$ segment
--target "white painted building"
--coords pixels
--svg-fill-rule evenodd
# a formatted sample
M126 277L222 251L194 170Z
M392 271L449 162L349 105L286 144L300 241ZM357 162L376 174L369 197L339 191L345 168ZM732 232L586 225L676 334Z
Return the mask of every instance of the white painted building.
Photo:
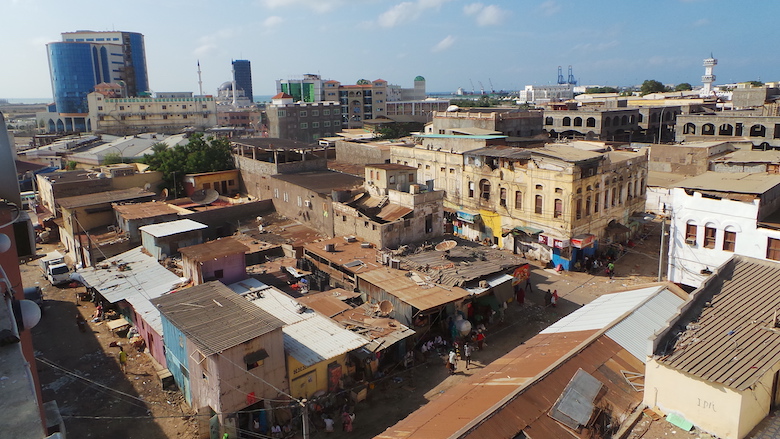
M553 85L526 85L524 89L519 92L518 102L526 102L538 104L542 104L550 102L569 100L574 98L573 85L571 84L555 84Z
M760 173L722 173L709 172L681 181L672 191L672 205L668 262L668 273L670 281L695 287L699 287L715 268L720 266L735 254L761 259L780 261L780 175Z

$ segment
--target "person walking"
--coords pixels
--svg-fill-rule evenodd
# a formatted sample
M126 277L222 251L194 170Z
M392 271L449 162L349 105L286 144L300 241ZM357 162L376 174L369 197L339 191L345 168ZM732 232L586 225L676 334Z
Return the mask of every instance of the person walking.
M555 308L559 298L557 291L558 290L554 290L552 294L551 301L551 306Z
M448 357L448 366L449 374L451 375L455 373L457 362L457 356L454 350L450 350Z
M525 291L519 284L515 286L516 290L516 301L519 306L523 306L525 299Z
M533 293L532 285L531 283L530 276L530 272L526 280L525 287L528 291L529 293Z
M477 345L477 349L479 350L483 350L484 346L485 336L484 332L481 330L479 330L476 336Z
M463 350L463 360L464 358L466 364L465 366L466 370L468 370L471 362L471 357L472 349L469 343L464 343Z
M124 350L122 346L119 346L120 351L118 356L120 365L122 372L126 374L127 354Z
M607 266L607 269L610 279L613 279L614 277L614 273L615 267L614 262L610 261Z
M552 297L553 297L550 289L548 289L545 294L544 297L544 306L546 307L551 305L552 301Z

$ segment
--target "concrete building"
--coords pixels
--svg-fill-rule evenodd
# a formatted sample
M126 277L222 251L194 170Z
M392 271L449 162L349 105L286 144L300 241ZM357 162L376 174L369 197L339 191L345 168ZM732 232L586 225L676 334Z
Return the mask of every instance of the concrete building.
M231 196L239 193L240 183L240 172L235 169L230 170L210 172L194 174L186 174L182 181L184 188L185 195L190 197L197 191L214 190L221 195L226 196Z
M216 102L212 96L202 96L192 97L191 93L185 93L185 97L153 97L119 98L107 97L100 93L96 92L88 94L89 115L93 125L92 130L97 133L106 133L120 135L124 135L148 132L155 132L169 134L178 133L189 127L199 130L204 130L217 125L217 115Z
M178 253L180 248L203 243L202 230L207 228L207 225L188 219L179 220L144 226L139 228L141 234L143 246L148 252L158 260L161 260Z
M565 138L581 138L587 140L610 140L631 141L632 137L640 132L639 121L639 108L617 108L613 109L601 108L583 109L553 109L544 111L544 129L552 139Z
M777 331L777 310L780 305L779 285L780 263L733 254L723 265L710 267L714 273L705 280L700 288L691 293L690 299L652 340L652 356L648 357L644 378L644 404L663 414L674 414L713 436L726 439L742 439L777 406L780 398L777 391L780 363L776 354L780 348L780 336Z
M767 109L752 111L728 111L704 114L683 114L678 116L675 131L675 141L680 142L705 141L732 141L750 142L756 149L773 149L780 148L780 115L774 114Z
M126 235L131 244L139 244L141 241L140 227L147 225L161 223L176 220L180 214L189 212L178 209L166 203L153 201L154 202L128 204L114 205L113 207L116 218L116 223L120 231Z
M344 85L338 85L340 103L343 123L346 128L362 128L364 120L373 119L386 115L385 106L387 101L390 100L389 93L390 89L386 80L378 79L366 84Z
M499 134L509 137L530 137L537 136L543 133L542 120L543 112L536 110L527 110L492 108L470 108L466 110L437 112L433 114L432 124L426 128L426 134L452 135L450 134L485 135Z
M219 281L226 285L241 281L247 278L246 267L246 253L250 250L247 246L232 237L224 237L216 240L190 246L180 249L184 277L191 279L194 285L199 285L214 280Z
M718 173L708 172L699 176L690 178L677 183L672 195L668 266L669 281L695 287L701 286L716 267L720 266L735 254L758 259L780 261L780 208L780 175L773 174Z
M273 97L271 104L266 107L266 112L268 120L268 131L269 137L297 140L305 142L315 142L320 138L332 136L342 130L342 110L340 105L334 101L300 102L294 102L291 95L280 93Z
M574 98L573 88L574 84L551 84L547 85L526 85L523 90L520 90L517 103L531 103L537 105L542 105L551 102L558 102L568 100Z
M251 424L255 418L263 426L273 425L271 401L279 399L279 393L289 389L286 373L282 321L252 304L219 282L214 281L195 286L174 294L165 295L152 300L161 315L168 367L188 404L203 416L210 417L217 413L219 435L239 436L235 430Z
M359 236L380 248L395 248L405 244L426 240L433 240L444 234L443 202L444 192L429 190L416 183L417 168L395 164L372 164L365 167L365 193L349 202L333 202L334 224L333 235L338 236Z
M301 79L282 79L276 80L276 88L277 94L283 93L291 96L294 102L303 102L312 103L326 100L331 101L338 101L338 95L330 95L326 97L324 93L323 82L319 74L304 74ZM328 81L329 84L338 83L337 81ZM334 87L337 91L338 86ZM331 84L330 88L334 88Z
M263 120L263 115L261 111L257 109L218 109L217 116L217 125L221 127L228 127L243 128L245 133L260 132L264 131Z
M650 146L648 166L649 172L659 172L695 176L707 172L711 161L726 157L738 149L735 145L726 141L712 141L710 142L694 142L670 145L658 144Z

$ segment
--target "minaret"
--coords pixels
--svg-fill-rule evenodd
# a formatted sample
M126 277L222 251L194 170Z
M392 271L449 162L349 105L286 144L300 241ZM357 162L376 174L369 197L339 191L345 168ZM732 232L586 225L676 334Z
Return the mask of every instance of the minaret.
M232 93L233 97L232 104L234 108L237 106L237 88L235 76L235 68L233 64L232 73L232 78L233 76L232 83Z
M200 96L203 96L202 84L202 80L201 71L199 60L197 62L198 69L198 73L199 93Z
M715 81L716 77L713 73L713 67L719 63L711 54L710 58L704 59L703 65L705 68L705 73L702 77L703 87L701 94L703 96L708 96L712 94L712 83Z

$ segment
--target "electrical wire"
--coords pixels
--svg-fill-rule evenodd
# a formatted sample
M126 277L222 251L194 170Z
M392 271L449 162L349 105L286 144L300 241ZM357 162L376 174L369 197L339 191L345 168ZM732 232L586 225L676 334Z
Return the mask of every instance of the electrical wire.
M2 200L1 202L0 200L0 205L7 207L12 207L16 212L16 216L10 221L4 224L0 225L0 229L4 228L16 222L21 216L21 209L14 203L6 200Z

